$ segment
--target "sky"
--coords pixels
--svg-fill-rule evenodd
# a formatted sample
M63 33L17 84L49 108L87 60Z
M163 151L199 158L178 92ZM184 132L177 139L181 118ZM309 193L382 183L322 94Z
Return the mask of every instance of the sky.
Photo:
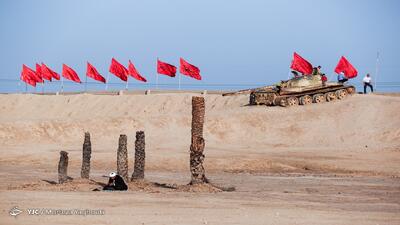
M112 56L126 66L131 59L139 71L149 81L146 85L130 78L129 89L141 89L154 88L156 81L156 58L178 66L181 57L200 68L203 79L198 81L185 76L180 77L183 89L240 89L271 84L288 78L293 52L297 52L315 66L320 65L330 79L336 79L334 69L339 59L343 55L357 68L359 75L351 82L359 86L364 75L369 72L378 83L378 90L386 91L391 90L400 91L400 1L394 0L239 0L232 1L214 0L191 1L183 0L148 0L144 1L126 0L34 0L0 0L0 92L20 92L25 90L25 85L19 81L22 63L34 69L36 62L43 62L61 74L63 62L76 70L82 81L86 80L86 62L91 62L105 78L109 77L109 89L122 89L126 84L107 72ZM172 78L160 75L158 80L160 88L178 89L179 77ZM65 91L83 91L86 85L64 82ZM104 89L104 85L88 78L87 88L91 90ZM44 91L60 90L60 81L44 84ZM35 89L29 86L28 91L41 91L43 87L39 86ZM376 75L377 52L379 52L378 74Z

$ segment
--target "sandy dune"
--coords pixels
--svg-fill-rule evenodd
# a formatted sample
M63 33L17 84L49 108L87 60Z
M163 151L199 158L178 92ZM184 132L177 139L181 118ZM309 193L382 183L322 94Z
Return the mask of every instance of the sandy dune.
M60 96L44 95L0 95L0 179L1 221L19 224L35 221L45 224L63 223L77 224L87 222L107 224L113 221L132 221L136 224L302 224L400 224L400 97L375 95L356 95L342 101L292 108L247 106L248 99L246 95L225 97L215 94L206 94L205 151L207 172L212 181L220 185L234 185L238 191L217 193L196 193L178 192L156 189L115 194L111 193L91 193L89 183L70 191L43 183L43 179L56 180L56 169L60 150L68 151L70 155L69 175L73 177L79 177L84 131L90 131L92 139L92 178L97 181L106 181L101 176L115 169L116 150L119 134L127 134L129 153L133 163L135 130L144 130L146 135L146 174L149 181L183 184L189 182L188 163L190 139L191 93L159 93L150 95L130 94L120 96L84 94ZM25 208L31 207L64 208L105 208L108 216L88 216L83 219L76 216L36 216L20 215L17 219L8 215L8 210L15 205Z

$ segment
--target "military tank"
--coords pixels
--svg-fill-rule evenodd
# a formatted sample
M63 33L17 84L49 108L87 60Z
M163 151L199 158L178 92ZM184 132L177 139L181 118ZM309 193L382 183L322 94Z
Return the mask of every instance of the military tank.
M346 98L349 95L355 94L355 87L351 85L347 85L342 83L330 82L322 82L321 75L304 75L306 76L295 77L286 81L282 81L278 84L249 90L250 94L250 105L285 106L306 105L316 103L329 102Z

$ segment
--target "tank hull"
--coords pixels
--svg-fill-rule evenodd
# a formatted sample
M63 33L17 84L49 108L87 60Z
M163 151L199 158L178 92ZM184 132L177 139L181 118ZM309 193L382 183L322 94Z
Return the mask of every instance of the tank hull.
M307 87L276 87L268 89L251 91L249 104L252 105L282 106L305 105L313 103L330 102L335 100L339 100L344 98L355 93L355 87L351 85L345 85L338 83L326 83L326 84L317 86Z

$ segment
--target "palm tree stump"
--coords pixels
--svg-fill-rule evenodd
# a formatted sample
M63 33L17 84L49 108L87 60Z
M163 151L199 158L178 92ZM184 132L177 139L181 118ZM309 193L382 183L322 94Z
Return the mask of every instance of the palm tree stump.
M123 134L121 134L119 140L119 144L117 152L117 172L126 182L128 179L128 161L127 142L127 136Z
M68 153L65 151L60 151L60 157L58 167L58 179L60 185L68 180L67 172L68 166Z
M81 178L88 179L89 179L90 168L91 150L90 132L85 132L83 147L82 160L81 174Z
M136 180L140 180L144 179L145 161L145 136L144 131L136 131L135 152L134 171L131 178L131 181Z
M191 180L190 184L196 184L209 183L205 175L205 171L203 166L203 162L205 157L203 153L205 145L205 141L203 137L203 130L205 111L205 102L204 97L200 97L192 96L192 124L191 135L190 158L190 162Z

